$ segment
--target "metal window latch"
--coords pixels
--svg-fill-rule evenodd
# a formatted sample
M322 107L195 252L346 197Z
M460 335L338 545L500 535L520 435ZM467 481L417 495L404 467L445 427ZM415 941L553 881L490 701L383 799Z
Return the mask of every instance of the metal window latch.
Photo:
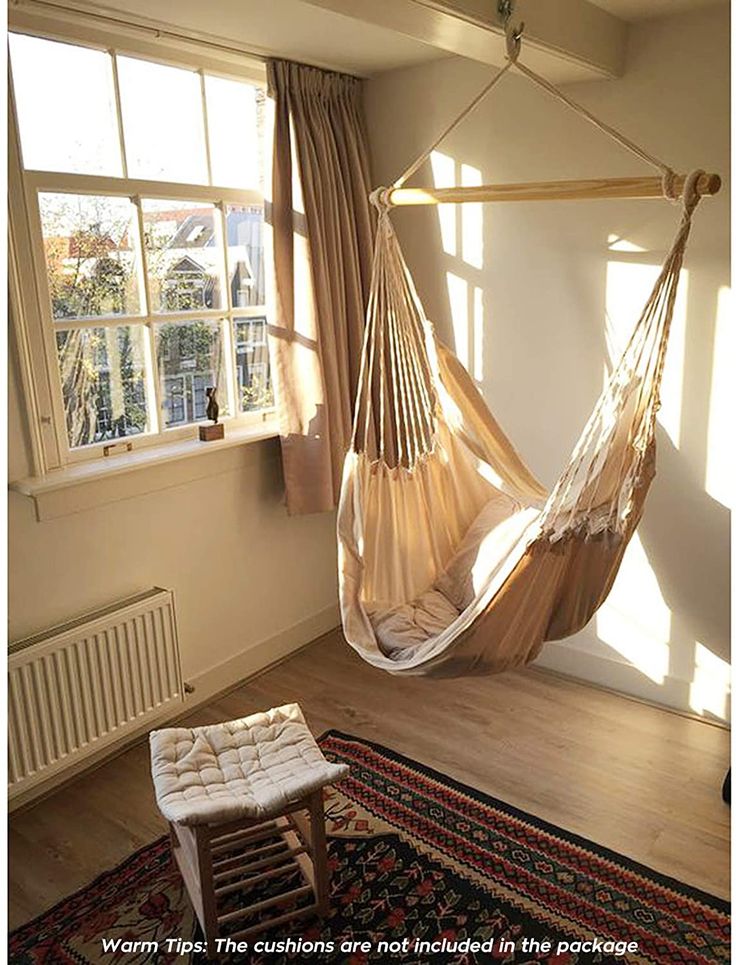
M103 447L103 456L107 457L113 455L132 451L133 447L133 443L129 441L127 442L108 444Z

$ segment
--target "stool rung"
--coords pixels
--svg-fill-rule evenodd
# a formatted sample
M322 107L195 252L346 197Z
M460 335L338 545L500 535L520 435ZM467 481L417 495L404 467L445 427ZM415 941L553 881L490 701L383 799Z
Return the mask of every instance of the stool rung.
M300 870L298 862L294 861L287 864L271 870L246 878L240 880L234 883L215 888L215 895L219 897L239 890L249 888L263 881L277 877Z
M214 855L221 853L225 853L233 849L233 847L241 843L245 844L271 836L278 833L278 826L275 821L268 821L255 826L251 828L218 837L211 840L211 853Z
M291 911L265 920L241 930L230 934L227 937L233 940L237 940L244 939L267 929L287 923L301 917L314 914L318 907L316 903L312 903L302 908Z
M271 844L239 854L229 858L222 858L212 863L215 870L219 869L223 869L237 863L284 848L285 841L282 839Z
M230 878L239 873L247 873L270 865L285 858L294 857L306 852L306 848L303 845L296 848L287 848L275 854L247 864L214 874L213 878L215 882Z
M249 916L258 912L282 903L290 899L295 900L309 893L312 894L312 888L309 884L288 891L281 894L254 904L244 909L240 909L226 914L217 918L218 925L241 919Z

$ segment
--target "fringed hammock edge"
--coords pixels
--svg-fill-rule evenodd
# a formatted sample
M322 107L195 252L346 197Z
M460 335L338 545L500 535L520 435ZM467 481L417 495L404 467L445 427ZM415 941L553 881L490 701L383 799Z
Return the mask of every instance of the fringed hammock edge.
M536 480L501 429L461 363L438 339L424 312L392 226L386 192L374 193L379 215L352 443L345 460L338 516L340 603L345 639L369 664L396 673L452 675L497 672L533 661L545 641L567 637L585 626L607 595L637 523L655 470L655 427L664 362L679 277L703 171L693 171L685 180L680 221L672 246L626 348L611 373L567 465L550 493ZM516 60L515 56L474 101L471 108ZM594 120L599 127L630 148L622 135ZM662 168L666 181L671 171L637 148L635 152ZM399 185L420 166L428 150L395 185Z

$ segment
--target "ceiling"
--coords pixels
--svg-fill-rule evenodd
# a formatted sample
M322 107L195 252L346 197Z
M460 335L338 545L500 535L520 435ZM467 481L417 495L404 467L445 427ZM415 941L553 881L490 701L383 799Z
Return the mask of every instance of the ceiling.
M431 61L454 54L497 66L503 63L505 52L503 36L497 29L487 30L488 10L496 8L497 0L369 0L229 0L72 0L16 0L13 10L30 9L71 11L125 21L152 29L174 30L187 36L237 48L261 57L276 56L365 76ZM624 68L626 22L721 3L729 0L550 0L536 9L537 0L516 0L519 10L535 9L535 32L528 31L526 55L529 65L557 83L620 74ZM560 18L561 9L575 15Z
M105 0L49 0L54 6L93 10L118 16L128 14L141 21L154 21L158 25L214 37L265 56L272 55L361 75L412 65L446 56L445 52L399 32L361 21L356 30L356 20L352 17L310 5L301 0L211 0L208 4L198 0L113 0L114 6Z
M669 15L679 12L711 6L728 4L729 0L590 0L590 2L615 16L628 21L636 21Z
M498 0L286 0L136 0L13 0L10 17L17 28L19 18L90 17L105 29L115 30L120 22L149 31L161 31L249 53L258 58L273 56L364 76L413 66L455 54L497 67L505 61L505 40L495 21ZM558 82L617 75L623 65L625 23L594 6L587 0L550 0L534 19L535 30L527 32L529 66ZM539 0L515 0L521 10L524 3L534 7ZM560 6L572 15L564 19L558 16ZM21 23L19 29L33 29L33 24Z
M488 9L495 9L496 0L369 0L270 0L208 0L75 0L43 0L43 5L88 10L184 32L238 46L258 56L275 56L364 76L407 67L457 54L497 66L504 63L505 43L502 34L474 25L476 18L488 19ZM527 54L530 65L555 81L589 79L593 75L586 65L580 66L573 57L559 57L560 51L572 52L568 44L569 25L560 27L552 50L534 50L532 44ZM590 5L589 0L554 0L576 11L589 6L595 13L590 31L595 43L606 15ZM443 20L439 10L448 11Z

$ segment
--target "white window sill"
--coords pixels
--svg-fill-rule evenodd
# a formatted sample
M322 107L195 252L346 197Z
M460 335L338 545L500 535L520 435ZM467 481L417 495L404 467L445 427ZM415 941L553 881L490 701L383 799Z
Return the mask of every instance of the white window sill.
M10 484L10 490L32 499L35 506L36 518L40 521L79 512L112 502L152 492L241 467L246 463L248 444L276 438L279 434L276 419L227 431L224 439L208 442L190 439L161 446L140 449L50 471L46 475L22 479Z

